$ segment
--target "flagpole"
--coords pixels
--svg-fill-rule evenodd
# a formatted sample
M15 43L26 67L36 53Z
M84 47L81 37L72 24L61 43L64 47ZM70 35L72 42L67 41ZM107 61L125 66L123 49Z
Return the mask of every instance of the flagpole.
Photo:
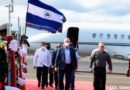
M27 22L25 20L25 34L26 36L27 25L26 26ZM26 18L27 16L27 15L29 7L29 3L28 2L27 7Z

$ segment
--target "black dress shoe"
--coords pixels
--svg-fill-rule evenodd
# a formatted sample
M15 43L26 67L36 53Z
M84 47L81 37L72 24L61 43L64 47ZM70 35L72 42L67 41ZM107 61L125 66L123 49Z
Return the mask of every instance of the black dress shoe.
M51 87L53 87L53 85L51 84L48 85Z
M40 87L40 83L38 83L38 87Z
M44 90L44 87L43 87L40 89Z
M55 90L58 90L58 88L59 87L55 86Z

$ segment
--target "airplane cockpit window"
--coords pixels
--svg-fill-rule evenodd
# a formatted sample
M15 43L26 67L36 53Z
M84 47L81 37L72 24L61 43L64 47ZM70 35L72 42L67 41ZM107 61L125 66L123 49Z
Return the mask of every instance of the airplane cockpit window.
M118 35L116 34L114 34L114 38L117 39Z
M103 34L101 32L99 35L99 38L103 38Z
M92 36L94 38L96 38L96 33L93 33Z
M107 34L107 39L110 39L110 34Z
M124 39L125 37L125 35L123 34L121 34L121 39Z
M130 40L130 35L128 35L128 39Z

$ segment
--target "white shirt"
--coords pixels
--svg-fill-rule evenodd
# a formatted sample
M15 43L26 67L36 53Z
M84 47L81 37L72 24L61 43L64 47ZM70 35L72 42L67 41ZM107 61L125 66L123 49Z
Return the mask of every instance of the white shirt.
M9 45L9 47L12 51L16 52L18 48L18 41L14 39L12 40L11 41Z
M51 55L50 51L46 49L43 50L40 48L36 50L33 61L33 66L36 67L43 67L43 65L47 67L50 67L51 63Z
M27 45L26 44L22 44L20 48L20 55L23 57L27 56Z

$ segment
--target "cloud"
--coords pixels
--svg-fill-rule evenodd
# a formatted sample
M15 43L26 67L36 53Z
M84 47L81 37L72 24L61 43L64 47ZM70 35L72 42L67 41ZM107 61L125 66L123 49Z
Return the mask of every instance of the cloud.
M94 12L90 12L78 13L73 11L63 10L63 12L64 12L68 22L97 22L101 23L99 22L106 23L130 23L130 14L124 15L125 16L112 15L106 14L106 15L98 13L97 14Z
M62 12L63 12L67 19L67 22L95 22L112 23L130 23L130 0L68 0L70 1L64 0L40 0L43 2L56 8ZM18 15L20 17L22 26L24 27L25 23L25 19L27 7L27 0L15 0L14 11L15 12L11 14L11 21L15 24L17 24ZM0 14L1 12L0 19L0 24L3 23L8 22L8 7L7 9L4 5L8 4L10 0L0 0Z
M8 0L3 0L5 1L1 0L0 1L0 5L5 5L10 3L10 1Z
M95 22L93 21L100 22L110 22L119 23L123 22L121 23L128 22L126 23L130 22L130 19L126 20L126 18L128 18L130 14L130 0L106 0L108 1L104 0L68 0L70 1L62 0L46 0L48 1L44 0L40 0L51 5L59 9L61 9L66 16L68 21L73 21L71 22L80 21Z
M17 30L18 28L18 16L20 19L20 23L22 27L25 27L25 19L26 15L27 7L23 5L15 5L14 10L13 14L12 12L11 15L11 22L13 26L12 27L13 30ZM1 15L0 16L0 25L6 23L10 22L9 21L9 17L8 14L9 16L8 12L8 8L3 6L0 6L1 9L0 10Z
M28 0L13 0L14 1L14 5L26 5L26 4ZM0 5L5 5L10 4L12 0L4 0L0 0Z
M98 7L104 3L105 2L107 1L101 0L76 0L77 2L81 4L85 7L91 9L97 8Z
M85 7L80 3L76 1L78 0L55 0L57 1L53 0L39 0L47 4L57 8L58 9L72 10L74 11L81 12L86 12L87 10L87 8L83 8Z
M89 10L91 11L89 12L92 12L96 14L102 14L106 15L106 14L110 15L121 16L126 15L130 13L130 8L129 10L130 6L130 0L106 0L108 1L104 0L80 0L81 1L78 0L76 1L80 1L78 2L80 3Z
M39 0L47 4L55 7L59 9L63 9L63 8L68 10L71 9L75 11L83 11L87 9L83 8L85 7L81 5L78 1L79 0L68 0L70 1L62 0ZM28 0L14 0L14 5L26 5ZM6 5L11 3L11 0L3 0L5 1L1 0L0 1L0 5Z

